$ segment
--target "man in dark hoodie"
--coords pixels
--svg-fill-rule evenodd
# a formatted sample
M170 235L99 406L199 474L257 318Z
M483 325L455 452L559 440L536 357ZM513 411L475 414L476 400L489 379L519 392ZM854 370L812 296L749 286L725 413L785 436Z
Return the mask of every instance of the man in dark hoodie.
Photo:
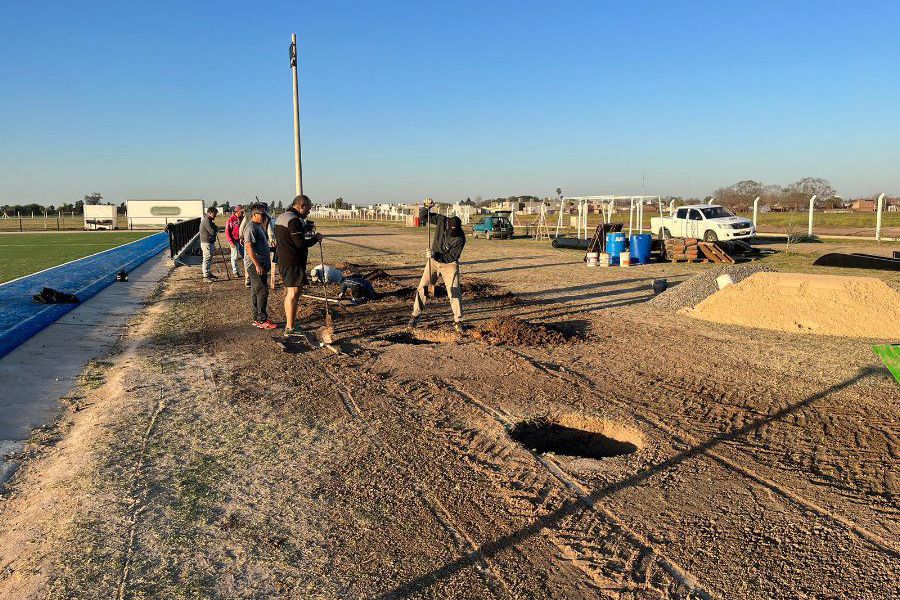
M305 282L308 253L308 249L321 241L322 234L314 232L308 219L312 204L309 198L304 195L296 197L289 208L276 219L274 227L279 269L285 286L285 295L284 306L286 321L284 336L290 336L298 334L294 325L299 295Z
M202 253L202 270L204 281L211 282L217 277L212 274L211 268L212 260L215 253L215 248L218 231L218 227L214 221L218 213L217 208L211 207L206 210L205 216L201 220L199 235L199 239Z
M458 262L466 240L459 217L447 217L429 212L435 204L430 198L425 200L424 206L428 212L428 219L435 228L430 249L426 251L426 265L417 290L409 327L415 327L423 306L426 302L425 287L435 283L439 273L444 282L454 317L454 326L457 332L463 332L459 266Z

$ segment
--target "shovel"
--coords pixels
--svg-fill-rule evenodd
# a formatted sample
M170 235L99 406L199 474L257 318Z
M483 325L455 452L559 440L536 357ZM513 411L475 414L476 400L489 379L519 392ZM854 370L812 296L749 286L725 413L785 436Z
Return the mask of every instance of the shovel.
M325 274L324 254L321 240L319 241L320 251L320 262L322 270L321 275L322 286L325 309L325 326L317 331L316 335L318 339L323 345L330 346L333 342L333 335L334 331L332 317L330 311L329 302L327 294L327 286Z
M428 297L433 298L435 297L435 287L431 269L431 257L428 257L428 286L427 293ZM427 213L428 243L428 250L431 250L432 245L431 242L431 231L430 210L429 206Z

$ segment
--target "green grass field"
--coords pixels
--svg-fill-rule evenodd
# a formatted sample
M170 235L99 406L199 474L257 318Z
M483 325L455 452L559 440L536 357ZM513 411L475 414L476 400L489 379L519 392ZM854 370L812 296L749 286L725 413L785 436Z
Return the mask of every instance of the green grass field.
M79 258L137 240L157 232L151 231L127 231L123 232L90 232L0 234L0 284L7 281Z

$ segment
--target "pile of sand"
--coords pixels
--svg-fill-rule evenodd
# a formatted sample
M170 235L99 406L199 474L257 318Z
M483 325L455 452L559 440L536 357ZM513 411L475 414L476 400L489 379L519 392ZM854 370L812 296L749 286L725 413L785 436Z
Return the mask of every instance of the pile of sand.
M470 335L476 339L480 339L492 344L503 345L522 345L535 346L564 344L569 337L555 327L537 323L529 323L514 317L493 319L473 329Z
M715 293L692 309L684 309L680 312L696 318L714 322L790 332L867 338L900 339L900 294L877 278L766 272L760 272Z

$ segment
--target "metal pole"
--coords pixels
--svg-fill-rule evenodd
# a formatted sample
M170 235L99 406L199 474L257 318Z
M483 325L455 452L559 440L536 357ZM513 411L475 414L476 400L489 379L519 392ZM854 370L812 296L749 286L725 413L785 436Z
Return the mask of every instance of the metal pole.
M297 39L296 34L291 34L290 58L293 80L293 109L295 164L295 185L296 195L300 196L303 194L301 156L300 133L299 126L299 92L297 62Z
M758 205L760 198L761 197L756 197L753 203L753 224L754 228L757 228L758 210Z
M809 201L808 224L808 237L812 237L813 233L813 221L814 203L817 196L814 194Z
M879 195L877 200L876 215L876 241L880 241L881 239L882 217L883 203L885 195L884 193Z

